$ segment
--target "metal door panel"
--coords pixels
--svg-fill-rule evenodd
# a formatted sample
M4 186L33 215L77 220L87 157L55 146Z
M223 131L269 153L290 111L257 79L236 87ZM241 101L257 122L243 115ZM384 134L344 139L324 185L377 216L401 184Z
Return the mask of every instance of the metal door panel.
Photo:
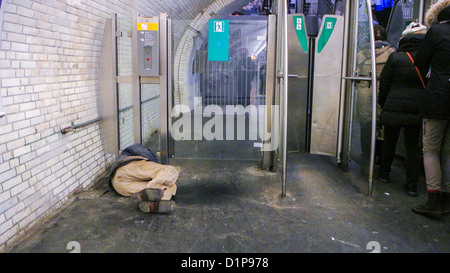
M307 108L308 74L308 66L309 38L307 35L307 31L305 22L305 18L303 14L290 14L288 17L288 50L289 54L288 67L289 81L288 110L288 131L287 148L289 152L304 150L306 139L305 141L306 116Z
M323 25L318 37L317 48L315 52L314 80L313 87L312 117L311 132L311 142L310 153L320 155L337 156L337 145L339 122L339 112L341 93L342 61L343 50L344 20L343 16L336 16L326 15L323 19Z

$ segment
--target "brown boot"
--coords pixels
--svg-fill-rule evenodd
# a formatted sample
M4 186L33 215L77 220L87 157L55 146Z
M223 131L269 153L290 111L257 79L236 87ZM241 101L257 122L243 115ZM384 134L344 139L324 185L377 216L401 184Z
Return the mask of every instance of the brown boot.
M154 202L159 200L163 197L164 193L162 189L154 188L147 188L139 192L135 193L132 194L131 197L133 201L138 202L149 201Z
M442 216L441 199L441 193L439 192L434 192L430 193L429 191L428 195L428 199L426 203L422 204L412 205L412 210L416 213L427 216L434 217L438 217Z
M147 201L141 202L139 204L139 208L142 212L151 213L165 214L170 213L175 210L176 205L174 201L170 200L159 200L161 201L151 202Z

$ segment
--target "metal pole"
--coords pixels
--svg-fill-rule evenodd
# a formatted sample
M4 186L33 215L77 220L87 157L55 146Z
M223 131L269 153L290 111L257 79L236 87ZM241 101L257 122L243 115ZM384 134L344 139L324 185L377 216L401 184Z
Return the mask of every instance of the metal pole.
M377 119L376 121L377 101L377 78L376 63L375 40L375 35L373 26L371 25L373 21L373 17L371 7L371 0L366 0L368 12L369 22L371 54L372 84L372 127L371 146L371 150L369 172L369 183L368 196L372 196L373 184L373 171L375 154L376 134L376 125Z
M172 81L173 83L172 74L173 69L172 64L172 19L167 19L167 57L167 106L168 104L167 113L168 126L167 131L167 140L168 158L171 159L174 155L174 148L175 144L172 135L172 110L174 106L173 103L173 90Z
M345 110L345 103L346 79L343 78L341 85L341 93L340 106L339 119L338 146L337 159L337 163L342 163L343 141L344 122ZM348 44L350 21L350 4L347 0L345 3L345 12L344 16L345 21L344 26L344 37L343 52L343 56L342 71L343 75L347 75L348 57Z
M167 13L161 13L159 17L160 31L160 127L161 125L160 143L161 163L165 165L169 165L169 158L168 154L169 150L168 131L168 111L169 113L168 105L168 101L169 97L168 92L168 61L169 63L167 52L168 54L168 29L167 31L168 24Z
M354 1L352 2L346 1L346 14L350 15L353 11L357 14L353 18L351 25L353 27L351 36L353 41L352 59L352 76L357 75L357 65L358 43L358 39L359 27L358 29L359 21L359 1ZM351 144L353 140L352 134L353 132L354 110L355 92L355 82L356 81L352 80L350 95L347 101L350 104L347 109L349 109L348 120L347 134L346 145L347 145L344 156L346 160L345 165L345 169L347 169L352 145ZM351 2L352 6L349 6Z
M282 144L283 142L282 155L283 160L282 165L282 197L286 197L286 189L287 167L287 119L288 115L287 111L288 105L288 59L288 8L287 1L285 0L281 2L284 3L282 16L284 16L283 21L283 72L284 70L283 77L284 86L283 95L283 136Z
M133 79L133 109L134 125L133 129L134 135L134 144L142 144L142 132L141 127L142 123L141 108L141 86L138 68L138 43L137 39L138 35L136 25L137 27L137 22L138 14L133 13L132 20L132 47Z

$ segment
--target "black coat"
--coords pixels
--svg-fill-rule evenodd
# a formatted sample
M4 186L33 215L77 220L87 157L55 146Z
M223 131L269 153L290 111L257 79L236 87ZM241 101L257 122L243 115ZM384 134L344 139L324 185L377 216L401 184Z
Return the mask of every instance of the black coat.
M427 71L431 66L431 75L424 93L421 109L424 118L443 119L450 120L450 22L433 25L428 31L422 46L415 57L415 61L417 66Z
M422 118L420 114L420 102L424 89L419 76L411 60L406 53L407 52L414 56L425 35L423 34L410 34L400 40L398 49L390 55L386 63L380 76L380 81L378 102L382 109L380 117L380 124L395 126L421 125Z

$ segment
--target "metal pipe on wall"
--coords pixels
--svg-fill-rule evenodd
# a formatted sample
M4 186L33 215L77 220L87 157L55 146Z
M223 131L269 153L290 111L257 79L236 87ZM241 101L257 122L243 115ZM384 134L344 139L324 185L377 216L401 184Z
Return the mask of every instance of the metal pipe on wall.
M101 121L102 118L100 117L98 117L92 120L75 125L73 125L66 127L62 129L61 128L61 133L64 134L69 133L67 132L72 131L82 127L90 125L97 122Z

